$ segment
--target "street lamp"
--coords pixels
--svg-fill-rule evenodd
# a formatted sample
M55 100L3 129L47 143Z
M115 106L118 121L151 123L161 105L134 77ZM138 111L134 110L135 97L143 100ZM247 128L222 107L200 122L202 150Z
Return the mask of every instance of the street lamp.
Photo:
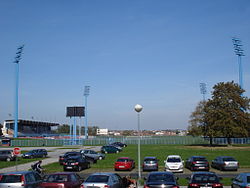
M141 169L139 168L141 168L140 164L141 166L140 157L140 112L142 111L143 107L141 105L137 104L134 108L137 113L138 113L138 178L141 179Z

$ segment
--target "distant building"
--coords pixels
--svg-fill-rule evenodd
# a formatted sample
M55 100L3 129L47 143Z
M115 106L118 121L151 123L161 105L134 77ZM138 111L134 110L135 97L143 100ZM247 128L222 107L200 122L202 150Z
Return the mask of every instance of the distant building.
M100 135L108 135L108 129L97 129L97 133L95 134Z

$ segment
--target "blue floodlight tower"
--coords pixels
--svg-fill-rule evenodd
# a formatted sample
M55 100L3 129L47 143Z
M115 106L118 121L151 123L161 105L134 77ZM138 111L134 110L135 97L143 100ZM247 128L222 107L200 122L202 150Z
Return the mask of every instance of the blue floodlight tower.
M243 80L242 76L243 72L242 68L243 70L241 59L242 55L243 57L244 55L242 47L241 40L235 37L232 39L233 43L235 52L238 57L239 71L239 84L242 90L243 88Z
M20 62L23 49L24 45L23 45L17 48L17 50L15 60L13 63L15 63L16 67L16 82L15 86L16 84L15 95L15 113L14 111L15 116L14 131L14 138L17 138L18 136L18 99L19 83L19 62Z
M206 83L200 83L200 91L203 96L203 101L205 101L205 96L207 92L206 85Z
M87 117L88 119L87 114L88 116L87 111L87 97L89 96L90 86L85 86L84 90L85 102L85 139L88 139L88 120Z

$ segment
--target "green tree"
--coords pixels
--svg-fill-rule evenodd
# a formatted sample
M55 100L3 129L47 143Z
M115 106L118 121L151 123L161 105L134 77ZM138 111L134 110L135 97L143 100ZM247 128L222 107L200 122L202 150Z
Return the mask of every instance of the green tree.
M200 101L196 107L195 110L190 116L189 124L188 129L188 135L197 136L201 136L203 134L202 129L203 124L204 126L204 108L206 101Z
M245 137L249 136L248 131L250 123L250 114L247 112L250 108L249 103L250 101L248 97L243 96L244 90L240 88L238 84L237 84L232 81L226 83L222 82L217 84L213 87L214 91L212 93L212 99L209 99L204 108L204 124L202 127L203 134L210 137L210 144L213 137L217 137L220 136L228 138L228 144L231 144L230 138L235 137Z
M61 134L59 133L69 134L70 132L70 130L69 125L65 124L58 126L57 133L58 133Z

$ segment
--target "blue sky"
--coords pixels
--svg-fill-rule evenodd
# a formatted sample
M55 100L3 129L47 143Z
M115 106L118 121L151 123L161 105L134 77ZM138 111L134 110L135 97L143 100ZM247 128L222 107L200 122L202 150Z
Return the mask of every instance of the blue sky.
M71 1L61 0L28 0L24 1L12 0L1 0L0 5L0 71L0 121L11 118L9 114L14 114L14 67L13 63L17 47L25 43L24 53L20 63L19 118L30 119L63 123L70 122L65 116L67 106L84 105L83 93L85 84L91 86L88 101L89 125L112 129L136 129L137 123L137 116L133 108L138 103L144 107L141 113L141 129L187 129L189 117L202 97L200 90L199 83L206 83L208 93L205 97L209 98L213 87L217 82L238 81L238 69L237 58L234 53L231 38L235 35L242 40L245 56L242 60L243 64L243 76L245 93L249 98L250 80L250 0L244 0L177 0L173 1L167 0L78 0Z

